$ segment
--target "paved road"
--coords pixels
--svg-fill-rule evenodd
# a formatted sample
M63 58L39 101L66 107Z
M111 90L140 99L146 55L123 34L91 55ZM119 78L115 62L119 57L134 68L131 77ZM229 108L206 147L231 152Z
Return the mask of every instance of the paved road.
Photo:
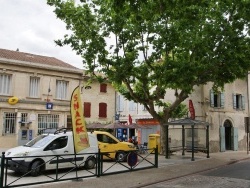
M246 160L248 161L243 161L232 164L213 170L211 170L207 172L189 176L184 177L162 182L156 184L152 184L147 186L141 186L144 188L202 188L226 188L250 188L250 160Z
M222 168L220 168L216 170L210 171L206 173L202 174L207 176L222 177L234 178L238 179L249 180L250 182L250 160L246 160L248 161L243 161L229 165L226 166ZM250 183L249 186L250 188Z

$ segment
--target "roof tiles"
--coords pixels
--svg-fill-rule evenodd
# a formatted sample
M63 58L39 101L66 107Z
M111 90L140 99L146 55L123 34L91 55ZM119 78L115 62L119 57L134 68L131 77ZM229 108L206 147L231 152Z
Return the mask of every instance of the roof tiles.
M53 57L50 57L38 55L28 53L17 51L13 51L5 49L1 49L0 47L0 58L3 58L13 60L23 61L27 62L31 62L35 64L40 64L61 67L75 69L79 69L71 65Z

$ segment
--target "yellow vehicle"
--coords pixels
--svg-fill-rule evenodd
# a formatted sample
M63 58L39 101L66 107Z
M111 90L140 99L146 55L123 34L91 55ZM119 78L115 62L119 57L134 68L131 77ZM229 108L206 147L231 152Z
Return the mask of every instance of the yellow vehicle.
M98 142L98 146L101 152L111 152L106 155L106 158L104 154L104 159L115 159L118 161L125 161L127 156L128 152L132 150L136 150L136 148L134 145L134 144L127 142L122 142L118 140L118 139L108 132L102 131L95 131L92 133L96 134Z

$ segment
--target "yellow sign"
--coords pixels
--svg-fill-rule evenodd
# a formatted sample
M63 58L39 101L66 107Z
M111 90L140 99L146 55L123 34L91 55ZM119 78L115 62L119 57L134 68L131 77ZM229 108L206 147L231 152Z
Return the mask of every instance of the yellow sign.
M14 96L10 98L9 97L8 102L9 104L13 105L17 103L19 99L16 97Z
M74 89L74 90L71 97L71 107L72 125L73 129L74 141L75 152L78 153L82 150L86 148L90 147L89 142L89 140L87 132L84 118L83 113L82 103L81 101L80 90L79 86Z

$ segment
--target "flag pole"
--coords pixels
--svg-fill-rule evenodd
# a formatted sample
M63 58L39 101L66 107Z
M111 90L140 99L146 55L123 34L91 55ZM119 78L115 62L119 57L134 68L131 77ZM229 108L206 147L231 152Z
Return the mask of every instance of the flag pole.
M74 122L73 117L72 110L73 100L72 99L75 92L75 90L80 86L77 86L72 93L71 97L70 106L70 110L71 108L70 112L72 119L71 117L72 125L72 130L73 144L75 139L74 137L73 124L74 124L73 120ZM75 143L74 145L74 156L76 171L76 177L78 181L78 173L76 161L76 152Z

